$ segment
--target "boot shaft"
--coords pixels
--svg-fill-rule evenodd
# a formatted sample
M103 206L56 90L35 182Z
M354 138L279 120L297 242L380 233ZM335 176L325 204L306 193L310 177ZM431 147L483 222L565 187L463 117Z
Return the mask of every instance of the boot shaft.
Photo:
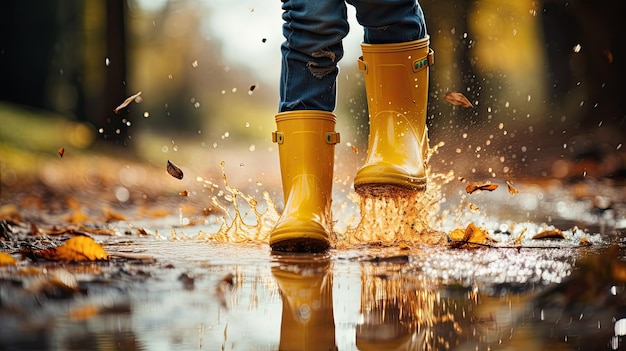
M334 147L339 141L339 133L335 132L336 116L331 112L312 110L303 110L301 111L292 111L279 113L276 117L277 131L272 134L273 142L278 144L283 189L285 203L289 196L289 190L295 178L304 175L312 175L320 180L324 187L330 189L332 182L334 163Z
M429 37L420 40L402 43L380 44L361 44L363 56L359 60L359 69L364 72L370 121L374 120L379 113L387 111L392 111L403 115L410 121L420 138L426 133L426 112L428 96L429 66L434 63L434 53L429 47Z

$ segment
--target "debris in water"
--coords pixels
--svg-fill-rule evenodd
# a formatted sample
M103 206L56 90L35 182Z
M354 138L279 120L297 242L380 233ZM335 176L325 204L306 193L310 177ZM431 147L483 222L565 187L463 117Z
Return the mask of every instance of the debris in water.
M445 96L444 97L445 100L455 106L461 106L466 108L470 108L474 106L472 104L463 94L456 92L447 92Z
M466 186L466 191L469 195L479 190L483 190L490 191L496 190L499 186L496 184L490 183L486 183L482 184L472 182Z
M114 109L115 114L119 114L119 111L127 106L137 98L141 95L142 92L140 90L139 92L127 98L124 102Z
M558 229L554 229L548 230L538 233L532 237L533 240L538 239L565 239L565 237L562 231Z
M254 91L256 89L256 85L254 84L250 86L249 91L250 93Z
M58 153L61 158L63 157L64 153L65 152L64 147L60 147L62 148L58 149Z
M182 170L176 165L171 161L169 159L167 162L167 172L173 177L179 179L183 179L183 177L184 175Z
M189 196L190 195L188 191L186 190L185 190L181 192L180 191L179 195L185 197Z

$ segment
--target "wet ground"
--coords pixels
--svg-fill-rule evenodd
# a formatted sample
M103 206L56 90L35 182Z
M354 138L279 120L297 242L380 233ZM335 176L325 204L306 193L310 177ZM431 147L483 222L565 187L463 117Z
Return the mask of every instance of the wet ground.
M153 189L163 185L147 174L140 180L151 187L116 185L102 173L88 192L69 175L26 186L16 180L2 196L2 251L16 257L18 265L0 267L0 348L20 350L172 350L538 350L543 349L570 350L623 349L626 332L625 193L623 184L612 180L590 180L571 182L560 180L525 181L514 184L514 192L501 183L498 190L468 194L459 179L433 176L428 193L404 203L370 202L368 208L345 187L335 186L334 205L337 235L334 249L323 255L272 255L266 237L280 210L257 184L240 191L223 180L193 179L195 186L167 196ZM78 234L92 236L109 253L108 261L73 263L50 262L24 255L25 251L53 247ZM455 228L464 230L471 222L487 237L471 243L451 236ZM87 170L71 170L89 182L89 166ZM549 234L553 234L544 239L532 239L536 234ZM360 221L359 212L363 212L369 221Z

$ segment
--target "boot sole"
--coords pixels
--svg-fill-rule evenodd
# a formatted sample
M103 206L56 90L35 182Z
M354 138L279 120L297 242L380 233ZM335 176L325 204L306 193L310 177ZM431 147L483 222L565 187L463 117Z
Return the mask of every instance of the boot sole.
M383 198L400 198L409 196L419 192L424 192L426 189L426 180L422 182L411 183L410 185L384 184L375 183L355 184L355 190L358 195L362 197Z
M273 252L287 252L310 253L320 253L328 251L330 248L330 243L326 240L322 240L311 238L290 238L271 243L270 245Z

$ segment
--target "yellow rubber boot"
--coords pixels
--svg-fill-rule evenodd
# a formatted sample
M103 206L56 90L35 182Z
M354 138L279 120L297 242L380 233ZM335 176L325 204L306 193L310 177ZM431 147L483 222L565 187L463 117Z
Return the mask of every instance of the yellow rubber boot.
M339 133L335 132L336 116L330 112L313 110L280 112L276 117L277 131L273 133L273 141L278 143L282 182L285 205L284 210L270 236L270 245L273 251L306 252L319 252L327 250L330 246L332 181L334 162L334 145L339 142Z
M411 42L385 44L361 44L363 55L359 60L359 68L364 71L370 122L370 129L368 141L368 149L365 165L357 172L354 182L356 192L362 195L383 195L396 189L414 191L424 190L426 186L425 164L428 151L428 140L426 124L429 66L434 63L434 54L429 48L429 37Z

